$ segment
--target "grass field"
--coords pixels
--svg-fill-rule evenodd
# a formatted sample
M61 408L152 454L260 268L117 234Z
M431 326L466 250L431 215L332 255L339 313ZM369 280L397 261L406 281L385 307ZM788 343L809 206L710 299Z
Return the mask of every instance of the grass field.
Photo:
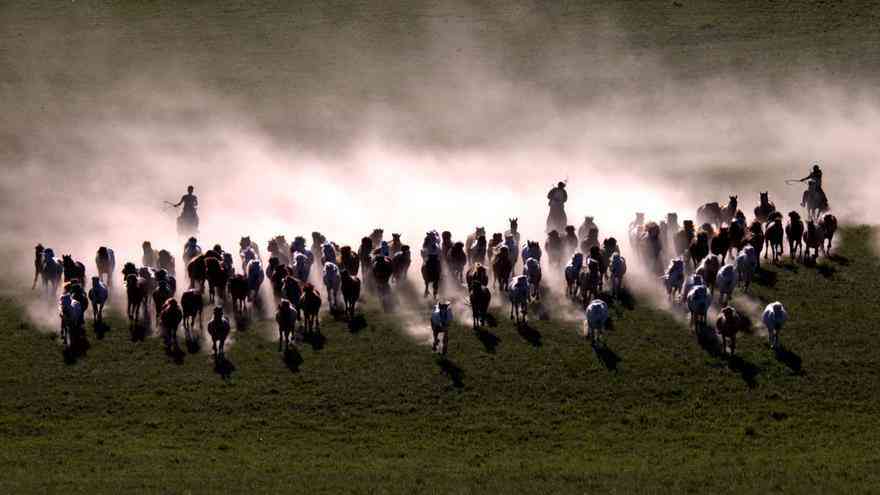
M158 338L132 343L126 323L113 312L110 331L99 341L89 328L90 350L74 363L65 363L57 339L28 322L24 308L31 296L21 287L6 287L0 306L0 339L4 371L0 376L0 471L0 493L59 492L101 493L138 490L161 492L274 491L307 492L630 492L634 491L713 492L870 492L878 485L878 358L874 350L880 264L872 251L873 231L865 226L845 228L837 257L816 269L790 265L772 267L753 293L759 300L783 300L792 317L781 338L788 352L776 357L767 347L765 338L745 336L739 344L739 359L727 360L706 353L678 320L635 297L635 305L617 318L605 352L597 353L576 336L577 321L536 321L531 332L519 332L497 308L499 324L481 337L461 325L453 328L448 361L437 359L425 344L408 336L400 320L383 315L373 302L365 307L366 327L352 334L345 324L325 317L323 346L302 345L298 360L284 362L270 337L273 327L267 320L236 334L227 355L234 366L225 378L215 372L208 353L187 355L178 363L167 356Z

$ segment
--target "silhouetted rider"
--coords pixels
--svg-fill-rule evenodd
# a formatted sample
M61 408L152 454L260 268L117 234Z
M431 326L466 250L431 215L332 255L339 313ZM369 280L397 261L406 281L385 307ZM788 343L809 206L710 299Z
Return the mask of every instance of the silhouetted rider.
M183 205L182 217L196 217L196 210L198 206L198 199L193 193L194 187L190 185L187 189L187 194L181 197L180 201L172 206L177 207Z

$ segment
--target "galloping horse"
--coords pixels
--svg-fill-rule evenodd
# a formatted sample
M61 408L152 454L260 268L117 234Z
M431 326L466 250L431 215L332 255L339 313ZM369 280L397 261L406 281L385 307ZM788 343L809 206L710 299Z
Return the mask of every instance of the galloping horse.
M760 203L754 210L754 215L756 220L762 223L766 223L771 215L776 211L775 204L769 201L769 191L760 192Z

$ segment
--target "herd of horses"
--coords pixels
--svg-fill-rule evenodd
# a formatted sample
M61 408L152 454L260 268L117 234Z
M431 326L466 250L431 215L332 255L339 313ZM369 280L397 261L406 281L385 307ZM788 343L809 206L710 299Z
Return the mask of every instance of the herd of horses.
M393 310L393 292L408 278L413 254L397 233L385 241L383 229L375 229L356 247L336 244L314 231L310 247L301 235L288 242L283 234L270 239L265 263L257 242L242 236L236 256L217 245L204 251L193 236L183 246L182 260L188 284L177 299L175 256L144 241L141 263L125 262L121 271L127 303L127 315L132 326L155 321L168 348L177 347L177 328L182 325L188 345L197 341L204 326L203 312L205 304L214 305L207 328L215 358L222 359L231 328L227 315L249 316L262 314L266 304L260 290L267 279L272 291L279 350L285 350L310 334L320 334L321 291L316 286L322 283L331 311L351 320L355 317L362 290L375 294L387 312ZM599 340L609 321L609 303L620 297L628 267L615 237L601 239L593 217L586 217L581 227L566 226L563 232L550 231L543 243L521 239L517 218L510 218L507 230L487 235L485 227L478 227L462 241L453 240L452 232L427 231L420 248L423 297L433 299L430 316L434 349L445 355L452 316L451 303L440 298L443 279L466 292L474 329L487 325L493 290L509 302L510 318L520 325L527 322L530 306L540 301L546 290L542 266L564 277L566 294L584 313L584 337ZM716 325L724 346L734 353L736 333L750 328L750 321L729 303L735 286L747 291L762 254L776 263L782 258L787 237L790 258L813 262L821 250L829 254L838 220L828 212L804 222L796 211L789 212L786 222L764 192L749 223L733 195L727 204L708 203L696 210L699 227L690 219L679 225L677 214L671 213L661 222L647 221L641 212L629 226L629 245L644 269L660 278L670 301L689 310L692 329L704 324L716 291L720 310ZM61 334L65 347L84 334L86 312L91 304L94 321L103 322L103 309L112 292L117 267L113 249L101 246L95 256L96 273L86 291L86 265L66 254L59 261L52 249L38 245L35 251L33 288L39 279L52 300L63 286L60 302ZM768 305L763 316L773 347L778 343L778 333L787 316L781 302Z

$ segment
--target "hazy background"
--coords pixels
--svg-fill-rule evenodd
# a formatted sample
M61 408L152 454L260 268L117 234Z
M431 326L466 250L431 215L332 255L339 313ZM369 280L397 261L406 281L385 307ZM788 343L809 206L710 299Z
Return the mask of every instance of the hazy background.
M812 161L822 162L832 207L846 222L870 221L877 202L880 100L876 85L880 70L880 8L874 2L558 2L262 2L256 7L245 2L81 1L68 2L0 2L0 216L3 238L29 271L30 249L37 241L91 261L98 244L111 245L122 259L138 257L141 240L179 252L173 213L162 208L162 200L176 201L192 183L201 202L202 245L218 242L230 250L240 235L251 234L263 248L270 234L306 235L318 229L339 243L355 242L374 227L403 232L413 246L429 228L450 229L460 239L477 224L499 232L516 215L528 237L543 237L547 189L559 179L569 178L569 222L578 225L585 213L595 216L604 234L620 234L636 210L655 218L672 210L689 219L698 204L737 194L749 217L761 190L769 190L779 209L792 209L799 202L802 186L786 186L783 179L804 177Z

